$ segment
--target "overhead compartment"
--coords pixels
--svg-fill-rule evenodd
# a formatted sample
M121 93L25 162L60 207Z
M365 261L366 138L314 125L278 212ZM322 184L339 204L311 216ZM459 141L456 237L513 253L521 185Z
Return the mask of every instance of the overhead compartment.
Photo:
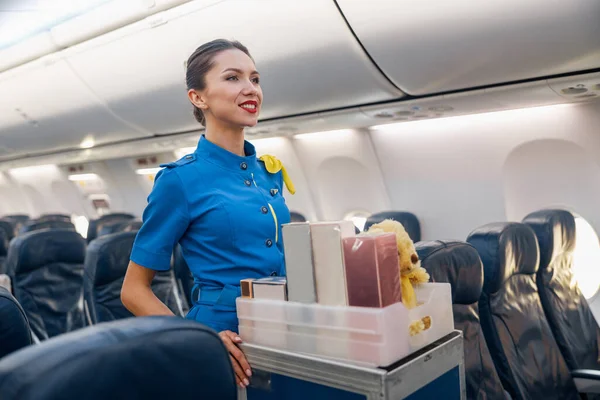
M264 98L262 119L280 117L401 98L402 94L381 75L359 46L333 2L316 0L297 2L282 2L277 0L231 1L197 0L155 15L135 24L66 50L64 54L75 71L99 97L103 99L116 114L130 122L154 133L163 134L199 128L192 115L192 108L186 95L184 62L201 43L217 38L238 39L250 49L260 71Z
M392 82L406 93L413 95L423 95L477 87L600 68L600 2L595 0L560 1L554 0L499 0L483 1L461 0L404 1L374 0L335 0L358 39L375 62Z
M0 160L31 153L69 148L78 148L87 136L89 145L136 138L144 136L143 131L138 128L115 117L89 90L73 73L63 59L46 57L16 69L0 74Z

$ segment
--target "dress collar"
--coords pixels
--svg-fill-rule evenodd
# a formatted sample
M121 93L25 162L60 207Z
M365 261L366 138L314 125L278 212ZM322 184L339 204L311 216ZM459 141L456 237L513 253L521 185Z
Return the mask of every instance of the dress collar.
M245 157L239 156L209 141L203 133L198 143L195 153L198 156L222 167L230 170L239 172L254 171L258 165L255 148L250 142L244 140L244 149Z

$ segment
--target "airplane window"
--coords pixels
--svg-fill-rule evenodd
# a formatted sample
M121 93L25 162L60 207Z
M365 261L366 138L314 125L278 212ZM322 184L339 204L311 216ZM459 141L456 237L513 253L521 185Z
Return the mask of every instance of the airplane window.
M578 217L576 220L576 245L574 253L573 268L574 278L586 299L592 298L598 291L600 284L600 245L597 234L593 228L585 219Z
M353 211L355 212L348 213L344 218L344 220L351 220L358 229L362 232L364 228L367 219L371 214L371 213L364 211Z
M87 234L89 223L88 219L84 216L74 215L71 216L72 221L75 226L75 230L84 238L87 238Z

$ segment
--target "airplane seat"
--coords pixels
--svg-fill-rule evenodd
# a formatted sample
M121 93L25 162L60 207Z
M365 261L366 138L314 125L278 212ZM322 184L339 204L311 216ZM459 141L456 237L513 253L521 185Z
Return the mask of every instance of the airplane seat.
M573 257L576 241L576 229L575 218L571 212L564 210L541 210L527 215L523 222L532 228L536 235L540 249L540 266L537 276L537 283L540 299L549 323L557 342L568 365L571 370L582 369L600 369L600 330L586 300L578 286L574 284L573 267Z
M41 230L52 230L56 229L67 230L71 230L75 231L75 225L71 222L60 220L46 220L44 221L31 221L22 226L19 233L21 235L30 232Z
M9 219L9 220L21 223L24 223L30 220L30 218L28 215L22 214L15 214L11 215L6 215L2 218L5 219Z
M23 309L18 302L6 288L0 286L0 359L9 354L33 343L28 321Z
M503 386L514 399L542 399L546 398L579 399L574 381L549 327L542 308L535 279L539 263L539 250L537 240L532 229L524 224L512 222L487 224L473 231L466 240L478 251L484 267L484 281L482 294L479 303L481 325L491 354Z
M125 232L136 231L140 230L143 224L141 220L137 219L133 219L125 222L120 223L119 225L116 229L119 231Z
M58 221L71 222L71 218L69 215L63 214L44 214L39 216L36 220L37 222L52 221Z
M30 219L29 216L23 215L6 215L0 220L7 221L11 224L12 224L14 233L13 233L12 237L16 236L20 230L22 226L26 224Z
M28 317L33 334L41 340L84 327L82 290L83 284L83 267L86 242L75 230L57 229L55 230L41 230L27 233L12 240L10 244L6 264L7 273L12 280L13 292Z
M6 264L6 259L8 251L9 243L9 239L6 232L2 229L0 229L0 274L6 274L6 270L5 266Z
M305 222L307 221L304 215L298 212L290 211L291 222Z
M392 219L401 223L404 227L410 238L415 242L421 241L421 230L419 220L413 213L400 211L386 211L373 214L367 218L363 231L366 231L374 224L378 223L386 219Z
M110 225L117 222L124 222L135 218L132 214L126 213L110 213L112 214L107 214L95 219L90 220L88 225L87 238L88 243L97 238L100 232L105 225Z
M427 241L417 243L415 246L423 267L430 275L432 282L446 282L451 284L454 321L455 327L463 332L464 342L464 359L466 374L467 399L501 399L507 397L493 362L480 324L478 302L481 295L483 283L483 266L477 250L467 243L458 241Z
M13 240L11 239L15 237L17 231L16 227L17 225L15 222L9 219L3 218L4 219L0 219L0 230L4 231L8 239L8 241Z
M133 400L161 400L172 399L187 400L208 399L237 400L237 392L235 379L228 352L217 333L198 322L176 317L160 316L151 316L126 319L95 325L48 340L40 344L23 349L0 360L0 391L3 400L48 400L71 399L100 400L115 398Z
M85 259L83 283L84 307L88 324L93 324L131 317L133 316L122 303L120 297L123 282L127 269L133 245L137 232L121 232L103 236L91 242L88 246ZM159 271L155 276L152 283L152 288L157 297L162 301L177 315L181 315L177 300L178 294L172 279L170 271Z
M183 257L181 247L178 243L175 247L173 254L173 270L175 278L180 291L182 292L187 303L187 309L191 308L193 304L191 297L194 284L194 280L188 265Z

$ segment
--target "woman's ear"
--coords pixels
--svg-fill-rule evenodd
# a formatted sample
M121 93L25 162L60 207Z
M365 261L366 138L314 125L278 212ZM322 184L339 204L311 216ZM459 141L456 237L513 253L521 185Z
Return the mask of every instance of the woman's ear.
M199 93L194 89L189 89L188 92L188 97L192 104L202 110L206 110L208 107L202 95Z

